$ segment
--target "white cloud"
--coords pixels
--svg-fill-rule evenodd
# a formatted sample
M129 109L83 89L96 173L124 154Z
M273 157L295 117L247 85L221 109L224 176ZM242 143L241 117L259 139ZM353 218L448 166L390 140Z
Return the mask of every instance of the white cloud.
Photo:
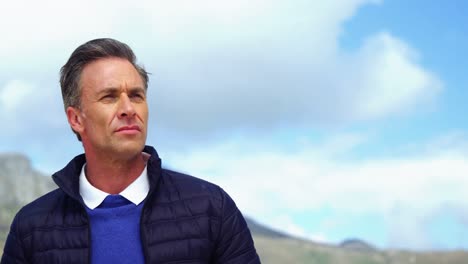
M402 247L425 248L432 246L424 222L436 210L447 203L454 202L460 206L467 207L468 195L465 191L468 187L468 154L449 150L458 148L460 141L438 148L432 148L430 153L422 149L421 154L377 159L351 160L337 159L335 154L341 155L335 145L326 143L317 145L311 144L302 145L302 149L293 153L277 150L271 153L266 146L264 152L256 148L250 149L248 140L239 145L231 144L211 147L206 145L202 151L195 151L179 155L175 153L165 158L172 166L218 183L230 193L244 213L262 218L276 214L282 219L282 212L314 212L324 208L344 214L360 215L373 214L386 219L389 245ZM311 235L304 227L297 229L289 222L283 219L272 224L277 228L289 231L296 235L304 236ZM343 142L349 135L333 138L329 142ZM352 150L345 143L344 147L349 154ZM326 151L325 146L332 146L333 151Z
M47 83L57 83L57 73L75 47L89 39L106 36L118 38L130 44L149 71L154 73L151 77L150 105L158 125L154 129L160 139L163 130L179 140L196 137L208 140L216 134L227 134L237 130L255 130L263 133L282 126L298 127L372 120L411 110L418 106L433 102L443 86L438 77L417 63L416 51L396 36L386 33L370 36L356 52L344 52L339 43L345 22L353 17L361 6L381 2L364 0L346 1L283 1L269 0L222 2L209 0L195 1L142 1L138 3L105 1L96 2L86 1L73 5L57 1L48 0L39 2L13 1L3 6L0 23L16 27L0 27L0 34L10 41L0 42L0 72L47 76ZM52 94L51 89L58 89L54 84L43 88L45 93Z
M47 87L54 85L40 79L28 78L20 78L25 76L18 75L17 78L13 78L5 80L4 85L0 86L0 118L6 129L0 130L0 151L30 152L34 147L38 146L49 154L50 146L63 139L69 132L61 101L60 92L58 88L58 84L55 84L57 90L47 89ZM50 157L55 161L58 157ZM0 85L4 83L0 79ZM46 157L43 153L41 156Z
M353 70L348 71L352 74L358 74L358 79L362 81L361 86L357 93L358 100L355 100L357 117L365 119L382 117L397 112L401 112L411 110L422 103L432 102L442 89L442 83L432 73L425 70L417 63L417 55L415 51L405 43L387 33L381 33L368 39L365 44L356 56L352 60L350 67L354 68L359 65L357 72Z
M14 114L14 110L19 107L22 107L23 103L27 97L31 96L34 91L35 87L31 84L24 81L18 80L12 80L7 82L4 87L0 91L0 109L2 109L2 112L7 112L6 115L8 116Z
M446 149L422 156L347 161L342 159L335 159L336 149L329 151L323 148L328 144L317 145L306 145L299 151L293 154L278 150L273 152L243 149L250 144L246 142L240 145L229 144L221 146L210 147L205 146L202 151L195 151L181 155L169 156L169 162L172 166L216 180L229 188L243 207L252 212L264 210L260 205L271 204L270 199L275 199L277 205L298 210L316 208L327 204L337 210L344 211L364 212L377 209L381 212L387 211L400 201L421 209L430 208L433 204L449 200L464 200L468 198L463 190L468 184L468 180L465 176L468 171L468 157L461 155L446 155ZM333 139L329 141L340 141L340 139ZM332 148L337 148L332 144Z
M268 225L275 230L279 230L280 232L288 234L297 238L310 240L316 242L332 244L337 242L335 241L331 241L325 233L321 232L313 233L309 232L302 226L296 223L295 219L289 215L283 213L283 214L279 213L279 214L273 217L268 219Z
M307 233L302 227L295 223L291 216L285 214L281 214L272 219L271 220L270 225L277 230L281 230L281 232L285 232L299 238L305 238L307 237Z
M416 207L408 206L402 200L400 204L386 214L385 219L388 230L387 229L388 235L387 247L394 248L401 248L423 250L430 249L434 246L429 233L428 228L425 224L431 212L427 210L422 210ZM435 204L433 210L434 210L439 206Z

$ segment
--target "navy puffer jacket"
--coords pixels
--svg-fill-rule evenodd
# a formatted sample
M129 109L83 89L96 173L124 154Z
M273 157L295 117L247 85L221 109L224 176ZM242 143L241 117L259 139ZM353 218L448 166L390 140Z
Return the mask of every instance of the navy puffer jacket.
M218 186L196 178L161 168L161 162L154 148L147 146L144 151L151 155L147 168L150 185L150 191L145 201L140 224L142 244L146 263L156 263L191 264L200 263L253 264L260 263L250 232L242 215L231 198ZM0 264L19 263L90 263L90 230L88 218L83 201L79 193L79 175L85 160L84 154L76 157L63 169L52 176L59 188L39 198L21 209L13 221Z

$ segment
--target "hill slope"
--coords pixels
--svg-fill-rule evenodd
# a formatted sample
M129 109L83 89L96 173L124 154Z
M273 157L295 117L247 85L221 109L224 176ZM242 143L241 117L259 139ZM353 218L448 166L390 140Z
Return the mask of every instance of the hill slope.
M272 264L283 264L287 263L302 264L464 264L468 263L468 252L464 251L438 252L421 252L399 251L390 251L386 250L382 251L360 251L344 249L339 247L326 246L310 242L306 242L291 238L275 239L254 234L255 245L263 263Z

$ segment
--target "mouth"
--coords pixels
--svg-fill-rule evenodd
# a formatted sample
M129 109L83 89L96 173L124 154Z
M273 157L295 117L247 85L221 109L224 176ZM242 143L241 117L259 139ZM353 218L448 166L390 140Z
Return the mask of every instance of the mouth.
M135 134L141 132L141 131L140 127L136 125L131 125L133 126L125 126L118 128L115 132L123 134Z

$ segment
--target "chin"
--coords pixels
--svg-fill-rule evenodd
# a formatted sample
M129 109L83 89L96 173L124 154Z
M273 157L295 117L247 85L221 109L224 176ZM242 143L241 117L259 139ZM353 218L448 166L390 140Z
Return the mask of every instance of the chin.
M124 144L119 144L119 146L116 146L116 147L115 151L121 156L131 157L139 154L143 151L145 144L144 142L127 142Z

